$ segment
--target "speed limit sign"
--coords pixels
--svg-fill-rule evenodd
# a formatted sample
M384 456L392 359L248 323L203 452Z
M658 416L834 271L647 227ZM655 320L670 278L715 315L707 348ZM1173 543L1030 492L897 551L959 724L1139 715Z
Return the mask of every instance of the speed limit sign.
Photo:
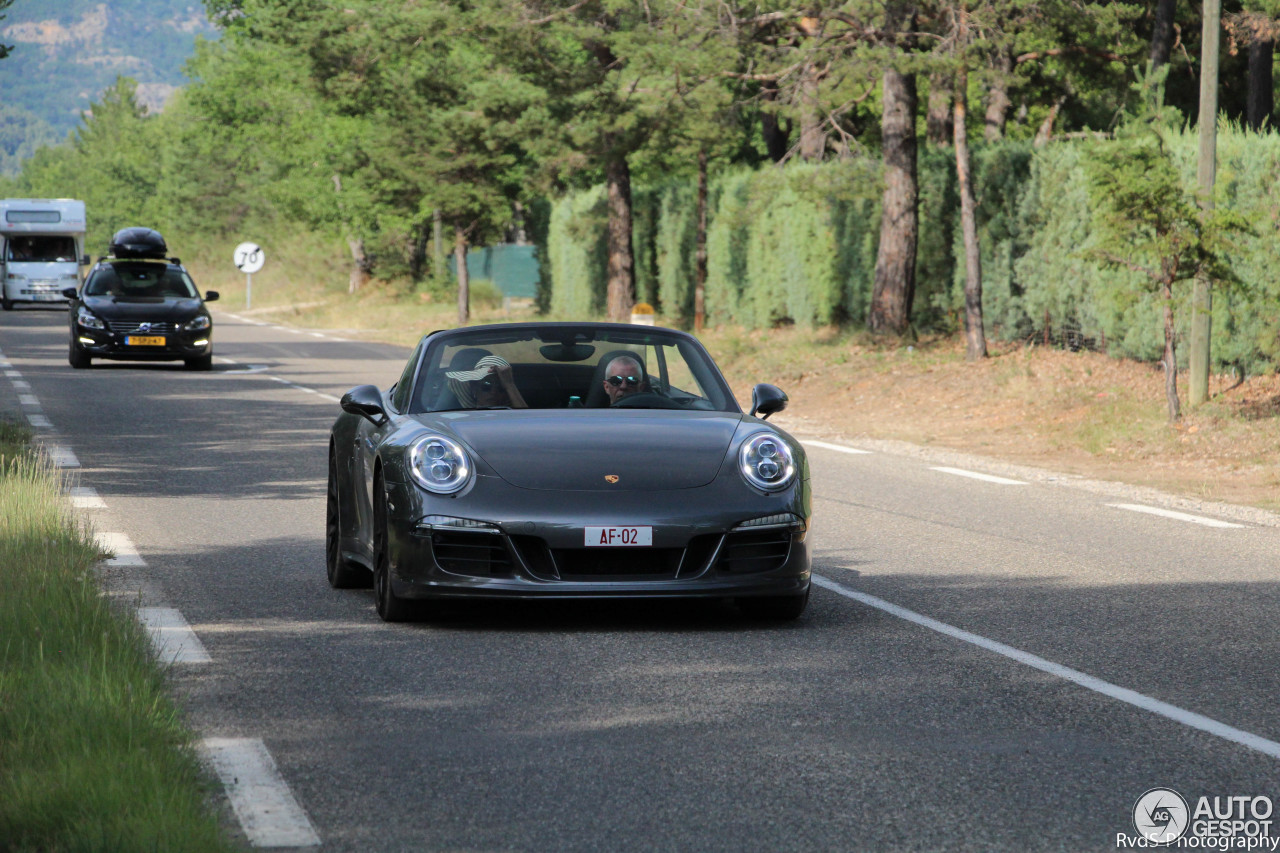
M242 272L248 274L256 273L263 268L265 261L265 255L263 251L257 244L250 242L245 242L238 245L234 251L234 264Z

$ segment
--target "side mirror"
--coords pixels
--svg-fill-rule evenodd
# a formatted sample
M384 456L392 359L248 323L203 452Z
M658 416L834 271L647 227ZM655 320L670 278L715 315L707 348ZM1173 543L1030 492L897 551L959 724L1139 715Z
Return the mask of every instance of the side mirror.
M382 395L374 385L362 385L351 389L343 395L340 401L341 408L346 412L366 418L376 425L380 426L388 420L382 402Z
M69 300L73 300L77 298L77 289L73 287L68 287L61 290L62 295Z
M752 407L750 415L759 417L763 419L786 408L788 401L788 396L779 388L769 383L761 383L754 386L752 393Z
M204 299L205 302L210 302L215 301L219 299L219 292L210 290L206 292Z

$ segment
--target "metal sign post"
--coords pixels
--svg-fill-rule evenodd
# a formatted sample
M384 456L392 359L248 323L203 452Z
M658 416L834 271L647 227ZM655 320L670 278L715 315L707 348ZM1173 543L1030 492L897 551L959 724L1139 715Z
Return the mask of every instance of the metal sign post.
M249 310L251 306L251 292L252 274L261 270L265 262L265 253L257 244L250 242L245 242L240 244L235 248L233 258L235 264L238 269L246 274L246 300L245 309Z

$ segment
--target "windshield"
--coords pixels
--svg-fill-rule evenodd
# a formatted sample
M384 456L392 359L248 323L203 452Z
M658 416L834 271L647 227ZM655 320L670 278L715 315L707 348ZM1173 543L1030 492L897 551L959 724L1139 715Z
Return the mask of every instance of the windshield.
M623 330L588 326L512 326L510 330L489 328L450 334L432 342L426 349L409 411L427 412L477 408L653 408L740 412L720 373L700 344L686 336L642 327Z
M6 261L27 262L78 262L75 240L69 236L14 235L9 237L6 255Z
M162 297L196 298L198 293L189 275L178 266L152 263L116 264L98 266L91 274L84 288L84 294L90 296L111 296L129 298Z

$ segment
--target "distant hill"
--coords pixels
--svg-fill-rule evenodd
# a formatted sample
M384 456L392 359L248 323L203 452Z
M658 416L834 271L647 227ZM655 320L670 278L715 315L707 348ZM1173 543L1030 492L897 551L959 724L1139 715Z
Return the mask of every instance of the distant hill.
M171 93L186 83L181 66L192 53L196 37L217 38L218 30L209 22L201 0L15 0L0 24L0 41L14 49L0 64L0 173L13 174L40 145L62 142L80 121L81 112L121 75L137 80L139 100L153 110L160 110Z

